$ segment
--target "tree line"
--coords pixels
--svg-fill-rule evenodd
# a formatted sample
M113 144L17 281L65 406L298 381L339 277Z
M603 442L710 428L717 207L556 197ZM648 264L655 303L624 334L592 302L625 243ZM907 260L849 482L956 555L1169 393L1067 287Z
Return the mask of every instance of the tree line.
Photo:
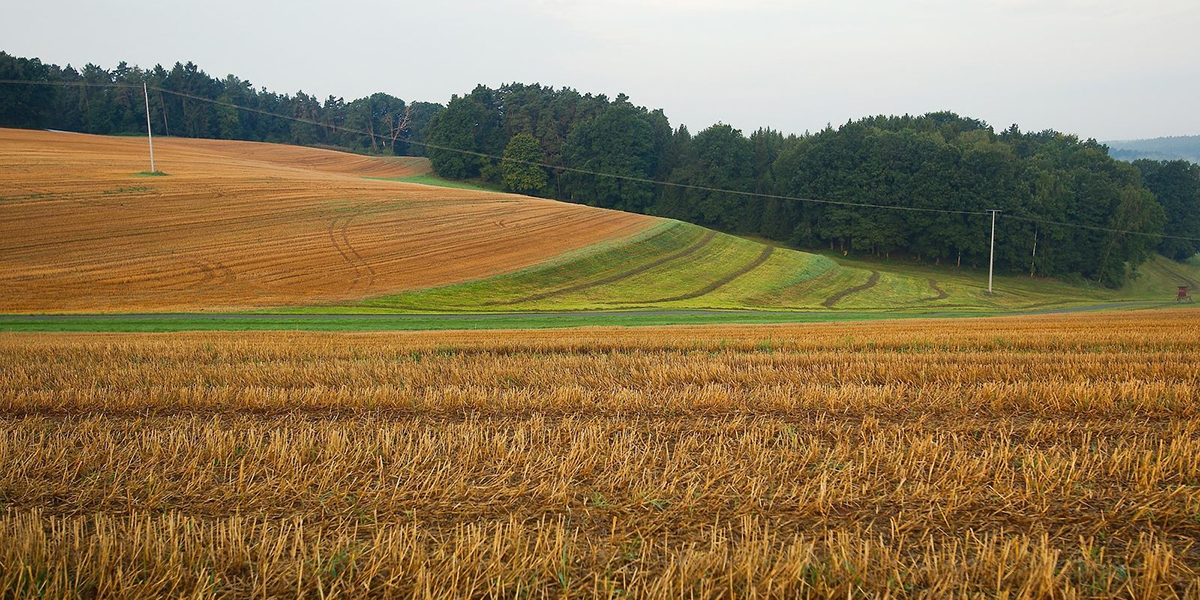
M122 62L111 71L89 63L79 70L0 52L0 79L42 81L64 85L54 86L0 85L0 127L49 128L99 134L146 133L146 115L142 84L150 86L151 129L155 135L258 141L333 148L370 154L424 155L424 131L432 116L443 108L439 103L409 102L382 92L348 102L340 97L329 96L323 101L302 91L292 95L274 93L230 74L221 80L208 75L194 63L176 63L169 69L160 65L145 70ZM271 115L282 115L305 121L301 122Z
M428 155L440 177L486 181L515 192L673 218L797 246L963 266L987 264L990 217L979 213L998 208L1004 216L995 241L998 270L1048 277L1084 277L1116 288L1155 252L1183 261L1200 252L1200 242L1162 236L1200 238L1200 166L1180 161L1140 160L1130 164L1111 159L1104 144L1053 131L1023 132L1015 126L999 132L984 122L950 113L870 117L798 136L764 128L747 135L721 122L693 135L685 126L672 127L664 112L634 105L628 97L585 94L572 89L513 83L494 89L481 85L445 104L410 102L382 93L354 100L276 94L231 75L217 80L190 63L144 70L122 63L115 69L62 67L0 53L0 78L94 85L61 87L0 85L0 126L62 129L103 134L139 133L146 130L141 84L155 88L149 101L154 134L274 142L338 148L365 153ZM872 208L796 200L792 198L892 207Z

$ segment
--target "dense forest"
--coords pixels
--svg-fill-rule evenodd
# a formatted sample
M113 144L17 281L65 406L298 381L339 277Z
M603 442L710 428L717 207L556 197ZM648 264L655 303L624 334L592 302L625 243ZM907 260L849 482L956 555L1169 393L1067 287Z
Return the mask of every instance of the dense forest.
M210 76L191 62L146 70L120 63L113 71L89 64L78 70L0 53L0 80L34 80L70 84L59 86L0 85L0 127L47 128L101 134L145 133L146 119L142 83L149 85L153 133L157 135L259 141L335 148L364 153L422 155L425 126L442 105L424 102L409 102L381 92L348 102L333 95L322 101L301 91L294 95L276 94L230 74L221 80ZM233 105L251 110L238 110Z
M1188 162L1140 160L1132 164L1113 160L1103 144L1052 131L1023 132L1014 126L999 132L983 122L947 112L915 116L874 116L803 135L786 135L768 128L745 134L720 122L694 135L685 127L672 127L664 112L634 105L628 97L582 94L574 90L513 83L493 89L481 85L444 105L405 101L383 93L351 101L272 93L231 75L217 80L190 63L144 70L123 63L111 71L89 64L79 71L0 53L0 79L37 80L81 85L46 86L0 85L0 126L46 128L108 134L145 132L141 83L148 83L154 134L266 141L340 148L367 153L428 155L437 173L446 178L483 180L517 192L680 219L734 233L757 236L805 248L825 248L898 259L967 266L987 264L990 209L1003 210L996 241L997 269L1040 276L1078 276L1117 287L1156 251L1180 261L1200 252L1200 243L1165 236L1200 238L1200 167Z

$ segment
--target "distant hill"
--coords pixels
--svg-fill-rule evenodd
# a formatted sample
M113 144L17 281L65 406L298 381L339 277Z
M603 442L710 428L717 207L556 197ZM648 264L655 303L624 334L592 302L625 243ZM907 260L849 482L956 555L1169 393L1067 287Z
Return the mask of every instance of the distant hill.
M1200 164L1200 136L1177 136L1138 140L1108 141L1102 142L1109 147L1109 154L1118 160L1131 161L1143 158L1158 160L1171 160L1182 159Z

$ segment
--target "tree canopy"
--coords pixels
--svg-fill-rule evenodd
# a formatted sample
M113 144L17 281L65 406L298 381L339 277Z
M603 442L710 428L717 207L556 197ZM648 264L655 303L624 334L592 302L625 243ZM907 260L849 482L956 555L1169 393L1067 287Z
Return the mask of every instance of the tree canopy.
M1161 161L1142 159L1133 163L1140 173L1144 184L1162 206L1167 217L1164 233L1173 237L1163 239L1158 251L1167 257L1182 261L1200 253L1200 242L1176 238L1200 238L1200 165L1183 160Z
M502 166L502 176L505 189L518 193L535 195L545 193L548 181L545 169L537 164L546 160L536 138L527 133L521 133L512 137L504 151Z
M426 126L442 106L426 102L408 102L382 92L348 102L342 98L331 96L322 101L301 91L294 95L276 94L233 75L214 79L193 63L177 63L168 69L160 65L145 70L122 63L110 71L89 63L79 70L69 66L61 67L0 52L0 79L31 80L67 85L52 86L0 85L0 127L49 128L100 134L143 133L147 130L142 83L152 88L150 95L151 126L155 135L258 141L339 148L355 152L380 154L423 155ZM271 115L289 116L302 122Z

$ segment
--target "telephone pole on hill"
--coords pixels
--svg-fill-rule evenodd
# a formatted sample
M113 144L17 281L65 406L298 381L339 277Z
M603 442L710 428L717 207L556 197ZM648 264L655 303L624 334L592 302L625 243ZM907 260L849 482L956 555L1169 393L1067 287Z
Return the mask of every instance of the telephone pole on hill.
M995 234L995 230L996 214L1000 211L992 209L988 211L992 214L991 231L991 239L990 248L988 290L989 294L993 293L993 280L994 258Z
M147 126L147 131L151 166L150 173L152 174L156 173L154 158L151 125L150 110L148 96L148 89L146 84L144 81L143 86L146 112Z

